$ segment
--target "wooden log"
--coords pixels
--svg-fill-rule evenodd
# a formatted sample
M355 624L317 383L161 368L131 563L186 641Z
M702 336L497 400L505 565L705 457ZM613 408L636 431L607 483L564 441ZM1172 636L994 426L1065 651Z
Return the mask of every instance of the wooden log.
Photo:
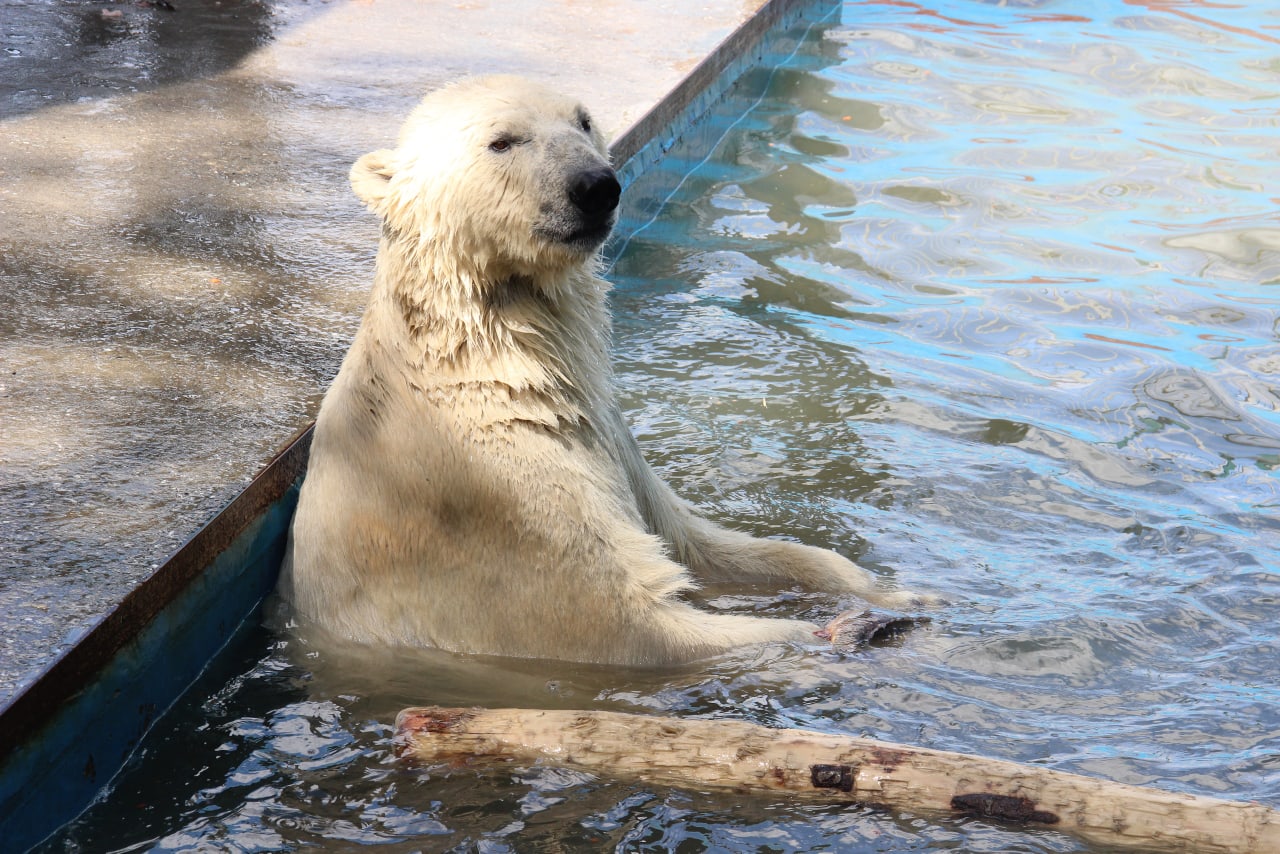
M827 801L983 817L1074 834L1088 841L1133 850L1227 854L1280 852L1280 812L1256 803L1236 802L1133 786L1003 760L796 729L771 729L744 722L643 716L607 712L423 707L403 710L397 720L400 753L426 761L467 762L482 758L561 764L607 776L698 790L725 788L744 793L785 794Z

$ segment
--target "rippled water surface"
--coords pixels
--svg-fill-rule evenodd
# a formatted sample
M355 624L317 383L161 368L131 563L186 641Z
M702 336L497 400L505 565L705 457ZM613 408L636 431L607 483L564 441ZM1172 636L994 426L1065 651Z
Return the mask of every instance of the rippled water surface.
M613 266L619 377L626 409L662 475L719 520L839 549L900 584L936 590L953 601L926 630L847 658L815 649L765 648L666 673L404 653L319 652L303 637L252 631L157 732L140 764L52 848L266 849L375 842L395 850L1084 851L1083 845L1053 832L1019 833L974 821L818 807L667 790L554 769L407 769L390 754L390 722L400 706L424 703L592 707L805 726L993 756L1183 791L1280 804L1280 481L1280 241L1275 180L1280 144L1280 15L1267 4L854 2L763 83L768 92L681 185L660 216L632 237ZM839 605L820 596L721 596L714 607L822 618ZM632 193L670 190L707 150L694 142Z

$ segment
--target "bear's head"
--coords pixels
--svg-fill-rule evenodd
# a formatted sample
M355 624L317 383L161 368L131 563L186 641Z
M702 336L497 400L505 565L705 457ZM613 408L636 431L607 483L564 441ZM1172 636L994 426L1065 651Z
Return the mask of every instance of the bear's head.
M395 149L375 151L360 158L350 173L355 193L382 218L390 239L406 242L428 261L446 259L455 273L490 282L514 276L561 276L566 267L591 261L613 227L620 191L602 136L582 105L530 80L502 75L465 80L433 92L422 101L405 123Z

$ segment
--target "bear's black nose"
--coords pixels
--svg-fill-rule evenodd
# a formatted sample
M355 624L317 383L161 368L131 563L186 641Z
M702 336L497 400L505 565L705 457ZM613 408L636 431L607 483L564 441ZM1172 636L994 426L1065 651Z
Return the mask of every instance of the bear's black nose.
M571 202L583 213L596 216L608 214L616 208L620 197L621 188L612 169L604 166L579 172L571 179L568 192Z

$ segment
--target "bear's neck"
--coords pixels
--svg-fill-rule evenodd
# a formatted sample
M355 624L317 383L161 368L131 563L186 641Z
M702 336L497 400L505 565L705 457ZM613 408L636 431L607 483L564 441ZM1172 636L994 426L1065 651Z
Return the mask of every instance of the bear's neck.
M502 387L512 400L540 399L540 406L552 406L573 420L597 410L609 396L607 284L593 273L594 262L585 262L544 281L503 271L486 277L463 265L440 266L401 250L394 241L384 240L378 256L377 273L369 311L383 315L373 327L396 331L379 345L396 349L388 364L403 366L412 385L427 390L483 385Z

